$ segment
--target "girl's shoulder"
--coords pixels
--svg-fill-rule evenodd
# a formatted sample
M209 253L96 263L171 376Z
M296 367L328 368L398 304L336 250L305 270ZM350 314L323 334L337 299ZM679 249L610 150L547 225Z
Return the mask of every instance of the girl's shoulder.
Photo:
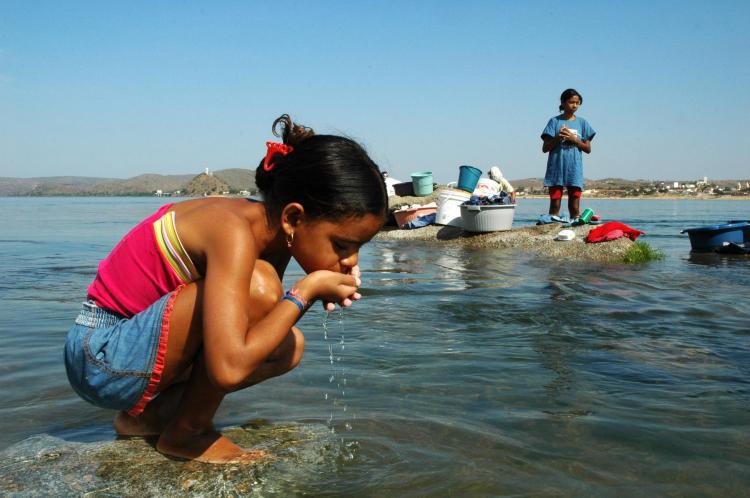
M262 208L241 198L216 198L189 201L175 205L175 210L180 227L180 235L185 245L185 239L189 240L186 245L204 251L208 246L221 245L254 245L254 226L263 227L266 219L262 217Z

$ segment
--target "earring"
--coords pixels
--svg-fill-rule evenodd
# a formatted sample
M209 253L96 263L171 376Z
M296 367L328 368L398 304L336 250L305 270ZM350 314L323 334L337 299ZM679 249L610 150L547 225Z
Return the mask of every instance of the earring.
M291 248L293 243L294 237L294 232L291 233L286 236L286 243L288 248Z

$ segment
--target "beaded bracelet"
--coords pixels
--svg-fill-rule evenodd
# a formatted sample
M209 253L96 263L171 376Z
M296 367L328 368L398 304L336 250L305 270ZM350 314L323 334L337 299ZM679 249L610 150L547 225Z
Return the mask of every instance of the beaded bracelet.
M296 287L293 287L284 294L282 300L286 300L291 302L297 306L300 313L304 312L308 305L308 303L301 295L299 291Z

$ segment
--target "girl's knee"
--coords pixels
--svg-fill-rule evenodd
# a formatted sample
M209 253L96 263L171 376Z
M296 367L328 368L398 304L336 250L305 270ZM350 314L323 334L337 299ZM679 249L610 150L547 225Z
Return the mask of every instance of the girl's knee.
M283 294L283 289L281 282L275 269L271 264L263 260L257 260L252 275L250 289L250 300L249 304L251 320L254 322L259 320L269 313L277 305Z
M283 369L274 375L279 375L296 367L300 362L304 352L305 340L301 331L296 327L292 327L288 334L277 350L268 358L274 364Z
M293 343L293 347L291 357L291 369L295 368L301 360L304 352L305 341L304 336L300 330L296 327L292 327L291 331L292 335Z

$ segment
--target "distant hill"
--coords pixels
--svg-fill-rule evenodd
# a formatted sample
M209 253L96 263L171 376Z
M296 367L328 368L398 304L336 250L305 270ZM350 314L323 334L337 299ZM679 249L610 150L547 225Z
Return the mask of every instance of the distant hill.
M226 182L231 190L236 191L244 190L249 191L256 190L255 177L255 170L236 168L231 169L225 169L216 171L214 175Z
M225 192L235 194L246 191L252 194L258 193L254 179L256 170L235 168L214 171L209 176L204 173L197 175L187 174L175 175L144 174L126 179L67 176L24 178L0 177L0 196L149 196L160 190L166 195L175 194L189 196L196 196L218 194ZM629 180L617 178L585 179L585 185L587 189L611 192L629 191L644 186L650 186L658 182L653 180ZM543 190L543 178L538 177L510 180L514 188L531 192ZM712 180L711 183L726 188L735 188L739 180ZM744 186L749 180L741 180ZM664 182L671 183L672 179Z
M166 192L171 192L182 189L195 175L170 175L145 174L123 180L112 180L92 185L88 190L91 195L150 195L159 190Z
M217 195L230 190L229 184L221 179L218 175L211 175L202 173L191 180L184 188L182 193L188 196Z
M44 185L55 185L64 190L76 191L98 183L112 181L117 181L116 179L87 177L63 176L56 176L52 177L18 178L0 177L0 196L27 195L39 195L32 192Z
M209 189L200 191L201 181L196 179L206 174L194 175L189 174L174 175L145 174L126 179L65 176L54 177L16 178L0 177L0 196L139 196L152 195L158 190L167 193L180 192L185 195L201 195L214 192L214 187L222 189L215 193L226 191L236 193L243 191L255 192L257 190L254 182L255 170L233 168L215 171L210 176L219 182L209 181L205 185ZM197 181L191 188L191 193L186 192L187 187L195 180Z
M588 189L601 189L605 190L612 189L625 189L651 182L646 180L630 180L615 178L606 178L597 180L587 179L584 180L585 187ZM528 178L516 180L511 180L511 184L517 189L534 190L538 190L543 188L544 178Z

